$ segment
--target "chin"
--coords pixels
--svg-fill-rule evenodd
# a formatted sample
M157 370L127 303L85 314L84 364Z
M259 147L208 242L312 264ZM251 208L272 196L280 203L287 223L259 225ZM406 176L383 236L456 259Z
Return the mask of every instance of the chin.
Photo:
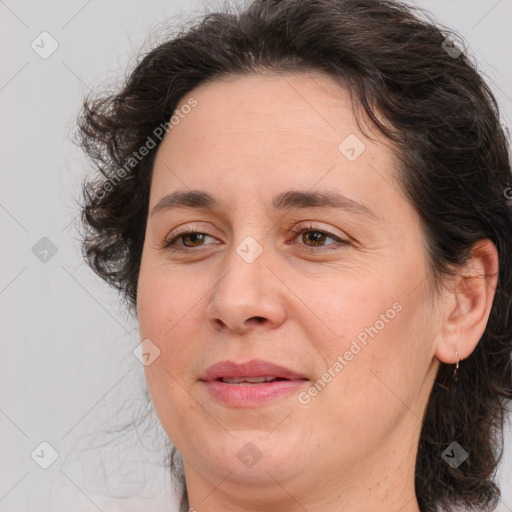
M309 450L304 443L304 435L299 436L303 442L299 443L293 441L293 437L288 432L281 435L276 431L269 434L269 431L248 432L237 432L232 438L227 435L223 439L219 439L207 449L201 450L201 467L210 466L212 473L217 473L223 478L230 472L230 480L255 484L276 484L272 477L280 481L286 481L301 473L312 464L311 453L318 453L314 449Z

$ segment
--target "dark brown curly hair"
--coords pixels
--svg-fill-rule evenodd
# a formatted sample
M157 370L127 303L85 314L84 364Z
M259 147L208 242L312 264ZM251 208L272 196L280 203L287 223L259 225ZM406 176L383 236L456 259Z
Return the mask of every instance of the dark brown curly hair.
M456 34L436 24L426 13L392 0L255 0L247 6L209 14L142 56L119 91L86 98L78 123L78 140L100 173L84 180L82 200L83 256L97 274L120 291L130 312L136 313L137 284L145 231L153 163L160 141L155 139L155 130L169 122L180 100L197 86L218 77L234 77L263 70L279 71L314 70L329 74L351 93L355 114L371 122L393 145L401 163L400 184L421 218L432 282L437 286L466 260L475 242L490 238L499 252L499 271L497 288L486 330L473 353L461 364L455 388L452 381L453 365L441 363L424 418L416 462L415 489L421 511L451 510L458 504L473 510L495 510L501 493L494 480L503 450L503 434L508 400L512 399L512 210L510 206L512 187L510 156L496 101L490 89L458 41ZM442 451L455 440L470 454L466 462L455 470L441 458ZM183 483L182 510L189 506L179 453L173 448L170 459L175 474ZM144 158L133 160L143 146L149 148Z

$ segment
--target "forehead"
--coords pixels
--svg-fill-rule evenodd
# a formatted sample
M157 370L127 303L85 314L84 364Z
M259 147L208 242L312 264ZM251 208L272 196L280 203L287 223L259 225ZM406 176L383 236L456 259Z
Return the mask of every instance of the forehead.
M189 97L194 97L198 104L181 124L179 137L198 142L199 136L202 143L194 148L199 152L211 149L236 151L238 143L254 148L252 154L257 154L256 142L262 145L261 150L276 153L285 149L282 144L299 152L305 139L311 142L306 148L309 152L320 143L319 151L332 147L336 150L339 137L347 130L356 129L351 102L347 91L327 75L302 72L288 74L266 73L221 78L201 85L180 102L179 109ZM193 129L187 130L193 123ZM180 141L175 137L176 144Z
M369 141L359 130L354 115L349 93L331 77L320 73L307 73L248 75L218 79L201 85L184 98L177 107L176 113L193 97L195 103L162 140L155 162L152 189L165 190L175 188L208 188L221 192L234 201L239 194L260 194L266 190L272 195L285 185L289 188L311 189L321 183L322 188L337 187L340 192L358 197L364 194L364 189L383 186L383 175L387 175L395 168L394 155L383 143Z

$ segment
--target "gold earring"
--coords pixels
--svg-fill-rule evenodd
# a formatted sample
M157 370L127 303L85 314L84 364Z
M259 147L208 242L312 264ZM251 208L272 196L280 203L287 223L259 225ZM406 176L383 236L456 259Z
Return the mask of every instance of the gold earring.
M457 372L459 368L459 362L458 353L456 350L456 357L457 359L456 364L456 368L455 366L453 377L454 375L454 381L456 382L458 381L458 377Z

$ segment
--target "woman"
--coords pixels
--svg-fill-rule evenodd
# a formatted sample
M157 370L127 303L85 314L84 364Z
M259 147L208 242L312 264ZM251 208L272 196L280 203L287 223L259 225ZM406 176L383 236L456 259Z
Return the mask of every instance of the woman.
M118 93L86 100L80 123L83 146L101 170L100 178L84 184L84 255L96 273L120 290L140 323L141 353L153 406L173 445L171 465L182 484L181 510L216 511L375 511L428 512L463 505L478 510L494 510L500 498L493 477L500 459L506 401L512 398L511 357L512 231L510 159L494 96L452 36L398 2L379 0L256 0L238 13L215 13L145 55Z

